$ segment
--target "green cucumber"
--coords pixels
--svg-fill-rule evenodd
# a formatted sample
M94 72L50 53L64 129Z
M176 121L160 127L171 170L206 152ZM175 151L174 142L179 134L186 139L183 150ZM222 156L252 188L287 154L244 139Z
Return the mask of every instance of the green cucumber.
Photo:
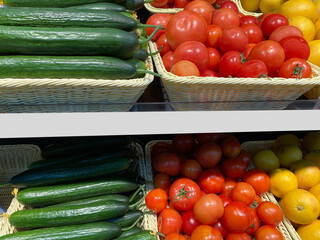
M137 59L131 59L127 61L131 63L136 67L137 71L136 76L135 74L135 78L143 78L145 76L146 66L145 62L142 61Z
M139 48L139 49L134 55L132 58L135 59L142 61L146 61L149 55L147 51L145 49Z
M115 238L118 240L156 240L156 235L155 235L156 233L151 232L153 231L148 230L144 230L142 231L141 231L131 235L119 238Z
M128 236L133 235L133 234L141 232L143 230L139 227L135 226L134 227L128 230L122 232L121 235L114 239L115 240L116 240L127 237Z
M126 0L125 3L125 5L123 5L127 8L125 9L136 11L142 8L143 6L144 8L144 3L150 2L151 1L137 0Z
M0 240L53 240L99 240L110 240L120 235L121 229L119 225L107 222L94 222L96 223L91 223L75 225L58 227L54 227L46 228L24 231L7 235L0 237Z
M136 182L129 178L125 177L109 177L108 179L93 181L52 186L31 188L24 189L18 192L17 197L19 202L25 205L36 207L68 202L76 200L84 199L92 197L100 196L108 194L117 194L126 193L137 189L138 185Z
M39 228L61 226L66 226L70 225L94 222L100 221L107 220L119 217L125 214L128 210L128 205L122 202L109 200L103 203L95 203L71 206L69 206L59 207L61 206L46 208L28 209L15 212L9 216L9 220L10 224L18 228Z
M110 11L121 12L125 12L126 10L127 9L123 6L118 4L105 2L100 2L102 3L95 3L82 5L69 7L69 8L78 9L99 10L102 11Z
M3 0L3 4L8 7L58 7L56 8L63 7L67 7L81 5L94 3L101 2L108 2L120 4L125 2L125 0L66 0L40 0L42 1L34 0Z
M115 223L121 226L121 228L126 228L131 226L136 223L139 219L141 220L143 216L143 212L139 210L134 210L126 213L122 216L118 218L110 220L107 221L114 223Z

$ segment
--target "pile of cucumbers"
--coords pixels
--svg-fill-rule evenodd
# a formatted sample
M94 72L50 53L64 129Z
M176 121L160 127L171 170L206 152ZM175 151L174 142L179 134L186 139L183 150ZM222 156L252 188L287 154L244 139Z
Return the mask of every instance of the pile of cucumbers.
M132 150L129 146L130 141L125 137L112 137L88 141L87 139L75 140L54 144L47 147L42 154L45 159L30 164L27 170L13 177L8 184L19 189L17 196L18 202L32 208L15 212L9 216L9 223L22 231L0 237L1 240L54 240L67 239L80 240L84 239L97 240L123 239L132 240L136 239L143 240L153 240L157 238L150 230L143 230L136 225L142 221L144 214L139 208L144 201L145 193L143 180L137 177L136 161L131 158Z
M141 78L147 73L159 75L148 70L145 62L149 55L147 51L147 43L153 36L146 37L145 27L155 27L154 34L162 27L142 24L137 20L135 11L143 6L143 0L67 0L4 0L5 7L0 9L0 78L60 78L111 79L126 79Z

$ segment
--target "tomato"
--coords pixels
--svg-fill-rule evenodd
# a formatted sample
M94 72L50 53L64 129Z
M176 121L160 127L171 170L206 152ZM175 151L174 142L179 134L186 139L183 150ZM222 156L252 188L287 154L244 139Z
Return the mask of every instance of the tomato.
M230 27L230 28L223 30L221 36L219 40L219 46L222 53L225 53L229 51L235 51L242 52L247 48L248 42L248 37L243 29L242 29L238 27Z
M199 161L199 162L203 168L214 168L221 159L222 157L222 151L218 144L211 142L209 142L199 147L201 148L199 148L196 152L196 160Z
M206 225L200 225L194 230L191 236L191 240L223 240L221 233L216 229L210 226Z
M255 25L259 26L259 21L256 17L249 15L247 15L240 18L240 27L247 24L257 24Z
M219 26L215 25L208 25L207 30L207 36L205 41L205 45L208 47L215 48L219 47L219 39L222 33L222 29Z
M153 182L156 188L159 188L163 190L167 193L169 193L170 186L170 182L169 177L168 175L162 173L158 173L153 179Z
M243 176L244 176L247 167L245 163L237 157L233 158L228 158L224 160L222 166L222 170L225 176L232 178L239 178Z
M162 56L166 53L171 50L166 38L165 34L164 34L160 36L157 41L157 47L159 50L161 46L162 48L161 52L160 50L160 55Z
M260 220L255 209L251 207L249 209L251 217L251 222L252 220L250 228L245 232L253 237L255 233L260 226Z
M201 74L201 77L219 77L219 74L216 72L209 69L204 70Z
M179 153L186 153L192 151L195 145L195 141L193 136L190 134L177 134L173 139L172 143L173 149Z
M224 240L251 240L251 237L246 233L228 233L226 239Z
M166 236L165 240L186 240L188 239L184 236L177 233L170 233L170 234Z
M287 37L295 36L299 37L303 37L303 34L301 30L295 26L289 25L287 26L285 26L277 28L274 32L270 35L269 40L273 40L274 41L279 42L283 39Z
M185 41L178 46L174 52L173 59L174 64L182 60L187 60L195 64L199 70L200 72L205 70L208 68L209 64L209 54L207 49L205 45L197 41Z
M238 182L235 187L231 193L231 197L232 201L242 202L248 206L254 201L256 194L254 188L249 184L245 182Z
M147 21L146 24L156 25L160 25L164 28L166 28L167 25L172 15L171 14L163 13L157 13L150 16ZM152 40L155 41L162 35L167 31L164 29L160 29L153 37ZM148 36L150 36L153 32L156 29L151 27L146 27L146 31Z
M295 36L291 36L283 39L279 42L283 49L284 49L285 55L285 60L287 60L291 58L301 58L305 60L306 60L309 58L310 52L310 48L307 41L304 38Z
M209 170L204 170L201 174L199 178L199 184L202 190L207 193L221 193L223 189L225 183L223 175L218 171L214 169L207 169Z
M234 188L236 184L236 182L233 178L225 177L225 184L223 189L222 194L224 194L230 197L231 195L231 193Z
M189 10L194 12L202 16L208 25L211 24L212 16L215 9L209 2L205 1L190 1L184 8L184 10Z
M242 26L241 25L241 29L243 29L246 34L248 38L248 43L257 43L261 41L262 41L263 35L261 30L258 25L254 24L246 24Z
M154 189L147 194L145 199L146 205L149 209L157 213L159 213L164 209L166 208L167 204L168 197L166 192L164 190L160 189Z
M231 51L226 53L221 57L221 59L219 65L219 73L221 77L236 77L237 75L238 70L240 69L241 63L241 53L236 51Z
M188 3L192 1L193 0L174 0L174 7L177 8L184 8Z
M262 201L261 197L258 195L256 195L253 205L254 203L256 207L257 205L258 207L258 203L259 205Z
M305 60L298 58L291 58L283 63L279 70L278 75L279 77L288 78L299 78L297 79L304 78L310 78L312 74L312 70L308 62Z
M251 224L251 219L249 207L243 203L239 202L231 202L225 207L224 212L222 219L222 223L226 228L229 232L235 233L239 233L247 231L250 228Z
M172 149L172 145L168 143L164 142L158 142L154 144L151 149L151 154L154 155L155 155L166 152L170 152Z
M267 225L264 225L257 230L255 234L255 239L258 240L284 240L284 238L280 231L275 228L275 227Z
M225 8L221 8L223 9L219 9L213 13L212 21L211 24L219 26L222 30L224 30L231 27L239 27L240 23L239 17L238 16L236 12L231 9Z
M217 71L218 69L221 57L221 55L219 51L217 49L213 48L207 48L209 56L209 69L214 70L212 71Z
M261 25L264 19L268 16L272 14L271 12L266 12L268 13L264 13L258 17L258 19L260 27L261 27Z
M265 63L260 60L254 59L255 60L251 60L242 64L238 72L237 77L242 78L255 78L266 77L268 74L267 68L265 64Z
M226 138L222 140L220 144L222 151L225 156L231 158L229 157L234 157L238 156L241 151L241 146L238 140L234 138Z
M238 8L235 2L231 1L227 1L223 2L220 6L220 9L226 8L231 9L235 11L237 13L239 12Z
M263 61L266 65L268 70L268 74L271 74L277 71L280 67L284 61L285 57L285 54L283 49L280 44L274 41L268 40L257 43L254 47L253 47L248 57L248 61L249 60L257 59Z
M219 196L223 202L224 207L230 203L231 202L232 202L231 198L228 196L224 194L220 194Z
M211 226L216 229L221 233L222 237L226 237L228 232L227 230L222 224L220 220L219 220L214 224Z
M284 16L280 14L274 13L275 14L270 14L270 15L264 18L261 24L261 29L264 35L266 36L270 36L273 31L280 27L289 25L289 23L288 19Z
M244 178L243 178L245 182L251 185L254 189L257 195L260 195L267 192L270 188L270 181L269 177L266 173L261 170L257 169L251 169L245 173Z
M170 199L174 208L180 211L187 211L192 210L193 206L197 202L201 195L201 190L199 186L193 181L189 179L185 178L180 178L172 183L169 192Z
M200 199L195 203L194 208L194 213L199 222L203 224L207 224L209 225L213 224L224 215L224 208L223 203L220 197L215 194L207 194L205 195L200 197Z
M205 42L207 34L207 25L203 17L196 13L189 10L184 10L173 15L170 19L166 27L166 37L168 41L170 47L174 50L182 43L186 41L197 41L203 43Z
M259 204L256 210L259 218L267 225L276 226L281 222L283 218L283 214L280 208L275 204L271 202L267 201L266 201Z
M176 75L179 76L200 76L200 72L197 66L193 63L187 60L183 60L176 63L172 66L171 72Z
M220 141L221 135L221 133L200 133L196 135L196 140L197 138L198 143L202 145L208 142L212 142L216 143Z
M182 216L182 229L185 234L191 235L193 231L196 227L200 225L200 222L197 220L193 211L186 211Z
M170 72L173 65L173 51L168 51L162 58L163 63L165 68L168 72Z
M182 228L182 219L180 215L176 210L168 208L165 208L160 214L158 218L158 231L164 235L166 236L170 234L171 233L180 233Z
M155 7L159 8L163 7L168 4L169 0L155 0L150 3L150 4Z
M181 171L181 175L187 178L194 180L198 179L200 175L202 170L201 166L198 161L190 159L188 159L182 163Z
M252 49L256 44L252 43L249 43L248 46L243 55L245 59L247 59Z
M166 174L170 176L175 176L179 174L181 168L181 164L180 160L176 154L172 153L163 153L154 157L153 162L154 160L154 167L156 171Z

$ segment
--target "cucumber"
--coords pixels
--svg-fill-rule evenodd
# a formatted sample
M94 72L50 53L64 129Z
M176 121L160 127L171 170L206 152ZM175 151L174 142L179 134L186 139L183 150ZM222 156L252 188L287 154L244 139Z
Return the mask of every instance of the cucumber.
M125 0L66 0L40 0L42 1L34 0L3 0L3 4L8 7L58 7L56 8L63 7L67 7L81 5L93 3L102 2L108 2L120 4L125 2Z
M125 177L109 177L108 179L69 184L41 187L32 188L24 189L18 192L17 197L19 202L25 205L36 207L68 202L76 200L84 199L92 197L100 196L108 194L117 194L126 193L134 190L139 186L136 182L129 178Z
M146 61L149 55L147 51L145 49L139 48L137 52L134 54L132 58L135 59L145 62L143 61Z
M79 9L97 10L104 11L110 11L121 12L125 12L126 10L127 9L123 6L118 4L105 2L100 2L102 3L95 3L82 5L78 6L73 6L68 8Z
M144 0L126 0L125 3L125 5L123 5L127 8L125 9L136 11L142 8L143 6L144 8L144 2L145 4Z
M126 228L131 226L137 222L138 220L142 218L143 214L143 212L139 210L128 211L124 216L115 219L109 220L107 221L118 224L122 228Z
M137 59L131 59L127 61L131 63L133 64L134 64L134 65L137 70L137 72L135 76L133 77L138 78L143 78L145 75L146 66L145 62L142 61Z
M142 231L141 231L131 235L119 238L115 238L118 240L156 240L156 235L153 234L152 231L148 230L144 230Z
M119 29L111 28L99 28L53 27L49 28L45 27L7 26L1 26L0 31L0 54L5 55L15 54L26 55L52 55L75 56L94 56L101 55L123 59L130 58L138 49L138 39L136 34ZM89 64L85 64L87 59L76 61L78 72L88 72L89 69L81 70L87 65L92 64L91 68L101 67L104 63L98 60L95 64L94 59L89 60ZM63 59L65 62L66 69L61 68L63 74L70 66L67 59ZM58 67L54 68L55 64L50 64L55 72ZM43 63L39 62L39 67L44 68ZM35 62L31 65L37 69ZM48 59L45 65L49 63L50 59ZM116 68L116 65L112 65L112 68ZM123 66L125 63L118 62ZM48 74L43 75L44 79ZM45 70L50 71L50 67ZM107 61L106 65L111 64ZM23 70L18 69L20 73ZM99 77L104 76L101 73Z
M129 236L142 231L143 230L139 227L136 226L126 231L124 231L121 233L122 234L113 240L116 240L127 237L128 236Z
M120 235L121 229L119 225L107 222L94 222L96 223L91 223L75 225L58 227L54 227L39 229L24 231L7 235L0 237L0 240L61 240L63 239L66 240L110 240Z
M105 160L98 163L86 164L69 165L61 167L55 167L43 169L30 169L23 172L13 177L10 181L10 185L14 187L23 188L27 188L41 186L45 186L57 184L77 181L84 180L106 176L110 174L116 173L129 168L130 164L130 159L123 157L118 157Z
M70 225L94 222L100 221L107 220L119 217L125 214L128 210L128 205L122 202L109 200L103 203L95 203L71 206L43 208L31 209L17 211L10 215L9 220L10 224L18 228L39 228L61 226L66 226Z

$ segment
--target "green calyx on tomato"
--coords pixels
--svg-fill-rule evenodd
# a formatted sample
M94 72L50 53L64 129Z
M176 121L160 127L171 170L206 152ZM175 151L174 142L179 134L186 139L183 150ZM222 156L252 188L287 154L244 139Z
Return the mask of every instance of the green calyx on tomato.
M295 75L297 75L297 79L301 79L302 78L302 74L304 67L299 67L299 63L298 65L297 63L293 70L292 74Z
M193 194L192 196L188 195L190 196L186 195L194 192L196 191L186 191L185 189L185 185L183 185L181 189L180 189L178 194L176 195L172 201L172 202L176 202L180 200L184 197L190 198L194 198L195 197Z

